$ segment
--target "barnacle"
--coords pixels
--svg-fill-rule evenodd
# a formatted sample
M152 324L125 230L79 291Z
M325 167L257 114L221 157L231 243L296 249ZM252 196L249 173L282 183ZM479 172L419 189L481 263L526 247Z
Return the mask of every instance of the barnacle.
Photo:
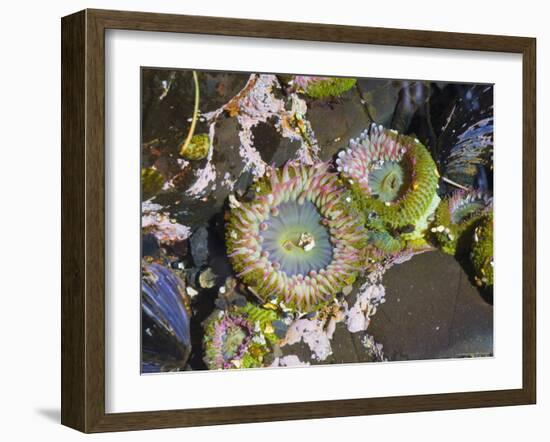
M314 310L327 301L331 300L346 286L353 283L360 269L366 237L364 228L348 202L349 198L337 175L329 172L329 164L317 163L312 166L305 166L290 162L280 169L268 168L265 176L257 181L252 201L233 204L226 227L226 240L228 256L237 274L249 287L255 293L265 301L283 301L288 307L308 311Z
M493 251L493 215L490 213L482 218L478 226L474 230L472 247L470 257L475 273L474 279L477 285L481 287L493 286L493 268L494 264Z
M440 200L437 194L438 181L439 177L436 166L427 149L418 140L372 124L370 131L365 131L356 139L351 140L348 148L340 151L336 160L339 172L352 191L356 205L365 218L365 223L371 232L371 241L385 252L392 253L410 243L423 239L431 217Z
M473 190L468 191L462 190L457 190L449 197L444 199L436 210L430 233L430 237L433 242L445 252L453 255L457 254L461 255L470 250L471 236L472 231L480 221L481 217L487 214L492 208L492 198L487 193Z
M312 98L321 99L340 96L352 88L356 83L356 79L354 78L329 77L311 76L300 76L298 75L293 78L294 85L301 90L307 95Z

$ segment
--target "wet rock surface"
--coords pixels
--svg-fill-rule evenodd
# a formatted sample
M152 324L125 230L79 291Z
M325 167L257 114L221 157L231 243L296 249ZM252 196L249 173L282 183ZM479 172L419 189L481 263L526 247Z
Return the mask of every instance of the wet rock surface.
M324 161L329 161L341 149L347 146L350 138L355 138L372 123L364 104L362 102L360 92L356 87L347 92L341 97L333 99L329 101L317 100L312 102L308 109L307 116L321 148L320 159Z
M451 256L437 251L422 254L414 257L409 261L391 268L384 276L384 284L386 288L386 302L380 306L369 327L369 331L384 347L384 352L389 360L404 360L482 356L490 356L493 350L493 307L484 300L477 288L473 286L461 265Z
M303 361L309 361L312 365L363 362L375 362L374 358L365 348L364 340L367 333L375 338L383 347L384 356L390 361L491 356L493 351L493 306L486 301L480 292L470 281L461 264L451 256L440 252L430 252L415 256L409 261L392 267L383 277L383 284L386 288L385 303L379 306L377 313L373 316L366 332L351 333L343 322L338 323L331 343L332 354L323 361L316 361L308 345L304 342L282 347L282 355L296 355ZM351 305L357 289L348 298Z

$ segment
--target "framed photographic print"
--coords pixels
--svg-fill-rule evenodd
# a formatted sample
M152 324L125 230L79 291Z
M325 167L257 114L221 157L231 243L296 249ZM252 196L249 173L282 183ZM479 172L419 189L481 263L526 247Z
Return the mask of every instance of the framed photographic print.
M510 405L533 404L536 397L535 305L536 258L535 217L535 40L529 38L94 10L85 10L62 19L62 423L85 432L111 431Z

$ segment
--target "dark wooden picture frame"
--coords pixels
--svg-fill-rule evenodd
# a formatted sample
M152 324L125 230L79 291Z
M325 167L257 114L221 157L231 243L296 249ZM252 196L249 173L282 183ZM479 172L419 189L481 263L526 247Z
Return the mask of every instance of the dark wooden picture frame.
M62 18L62 368L62 424L86 432L98 432L330 417L528 404L536 402L536 95L536 42L535 38L313 24L100 10L85 10ZM523 66L523 383L519 389L291 403L109 414L105 410L105 141L105 29L176 32L183 33L369 44L429 48L521 53Z

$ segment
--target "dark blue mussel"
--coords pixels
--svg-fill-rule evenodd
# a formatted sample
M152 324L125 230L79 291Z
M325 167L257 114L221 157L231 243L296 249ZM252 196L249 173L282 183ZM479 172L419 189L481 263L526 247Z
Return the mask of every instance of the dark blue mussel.
M432 123L438 135L436 150L433 155L439 166L442 175L463 186L485 191L492 191L494 126L493 115L493 85L454 85L450 84L444 89L453 89L453 93L457 95L455 99L447 102L446 109L441 110L438 115L432 115Z
M141 305L142 315L142 350L141 373L149 373L184 370L191 351L190 320L189 300L186 294L184 282L169 269L158 264L143 262L142 267L142 299Z

